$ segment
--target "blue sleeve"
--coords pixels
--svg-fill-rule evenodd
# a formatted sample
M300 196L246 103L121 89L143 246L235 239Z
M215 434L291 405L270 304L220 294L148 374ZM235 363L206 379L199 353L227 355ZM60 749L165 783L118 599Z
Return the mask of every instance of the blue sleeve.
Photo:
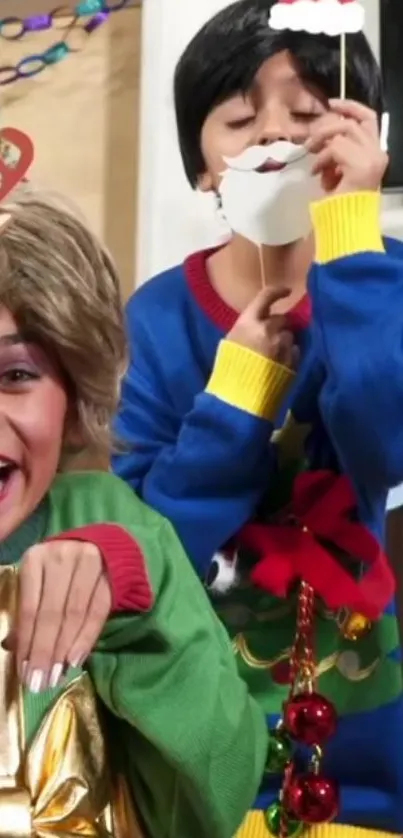
M214 553L226 543L252 515L266 487L274 466L274 454L269 442L272 429L270 422L233 407L210 393L202 392L196 397L192 408L185 417L176 414L167 382L164 378L161 351L157 349L141 318L132 317L130 324L130 366L123 383L120 409L115 427L118 438L127 445L127 450L113 458L113 470L139 493L143 500L171 521L199 574L204 577Z
M370 252L353 255L312 267L310 286L313 310L312 330L314 349L325 369L326 375L320 398L320 407L325 424L341 463L357 484L385 491L403 481L403 247L400 243L391 241L386 252Z

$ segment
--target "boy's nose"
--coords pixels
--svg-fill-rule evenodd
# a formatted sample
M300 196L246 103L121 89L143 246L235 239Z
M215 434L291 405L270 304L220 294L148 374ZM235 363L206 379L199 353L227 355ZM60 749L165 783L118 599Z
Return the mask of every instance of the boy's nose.
M258 145L269 145L272 143L279 141L290 141L290 131L283 125L272 123L267 123L262 129L259 136Z
M274 142L281 141L290 141L291 126L289 117L286 109L273 102L261 111L260 118L258 125L258 145L268 145Z

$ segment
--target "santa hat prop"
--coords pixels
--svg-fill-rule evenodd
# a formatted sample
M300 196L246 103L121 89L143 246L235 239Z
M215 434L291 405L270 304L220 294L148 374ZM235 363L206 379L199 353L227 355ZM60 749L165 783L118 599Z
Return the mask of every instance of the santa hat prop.
M11 218L10 214L1 211L1 203L5 200L18 184L26 180L26 176L34 158L34 148L31 139L25 134L17 129L9 127L6 127L0 130L0 230L1 232Z
M23 132L15 128L5 127L0 130L0 202L4 201L17 185L25 179L34 158L34 148L31 139Z
M340 58L340 97L345 99L346 87L346 34L356 33L363 29L365 17L364 9L359 0L278 0L270 10L269 24L272 29L279 30L305 31L311 34L325 34L331 36L340 36L341 41Z

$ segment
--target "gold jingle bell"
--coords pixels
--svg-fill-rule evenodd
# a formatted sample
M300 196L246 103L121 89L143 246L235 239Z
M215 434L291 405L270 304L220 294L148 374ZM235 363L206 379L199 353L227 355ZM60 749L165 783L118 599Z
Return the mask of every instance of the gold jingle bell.
M346 617L341 628L342 634L345 639L353 641L359 640L367 634L368 634L371 629L371 623L369 619L363 615L358 613L352 613Z

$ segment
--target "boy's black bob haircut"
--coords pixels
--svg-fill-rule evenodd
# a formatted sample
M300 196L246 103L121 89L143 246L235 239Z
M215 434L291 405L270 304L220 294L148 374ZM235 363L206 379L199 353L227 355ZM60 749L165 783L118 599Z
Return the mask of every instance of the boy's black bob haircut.
M210 112L218 105L235 94L247 92L260 67L267 59L284 50L288 50L294 58L301 80L316 88L327 98L338 97L340 92L340 38L287 31L274 33L268 26L269 11L275 0L239 0L224 9L205 24L187 47L176 67L174 83L175 107L180 148L186 174L191 185L196 188L198 177L205 169L200 140L203 125ZM376 111L380 120L383 110L382 86L379 68L363 33L347 36L347 72L346 87L347 97L362 103Z

